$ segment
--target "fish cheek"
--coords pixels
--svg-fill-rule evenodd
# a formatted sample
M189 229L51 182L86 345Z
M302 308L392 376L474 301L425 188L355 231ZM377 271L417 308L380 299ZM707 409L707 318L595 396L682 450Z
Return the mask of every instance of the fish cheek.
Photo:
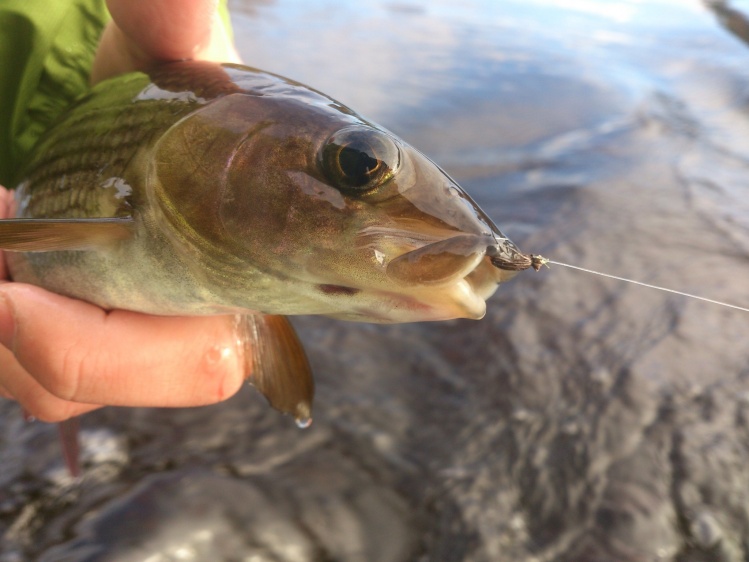
M223 194L219 211L219 220L226 234L236 248L237 253L245 254L257 260L262 253L283 253L287 232L288 215L293 201L288 177L275 164L275 157L276 148L270 140L261 135L245 143L235 155L230 168L226 174L226 188Z
M356 236L361 226L372 214L371 206L344 195L328 184L318 168L316 138L326 138L326 133L321 133L315 123L307 122L301 125L297 122L293 127L277 123L262 132L237 152L227 173L227 185L220 212L220 220L232 240L236 241L236 253L252 264L268 271L277 271L297 279L325 284L349 286L352 271L371 261L371 251L357 248Z
M215 101L191 114L171 127L156 144L153 162L153 188L154 194L169 221L181 232L190 232L214 244L221 244L225 236L219 215L226 193L227 172L237 152L256 131L268 126L267 122L259 121L252 109L252 97L240 95L232 95Z
M301 265L304 261L304 255L323 250L331 235L337 234L342 222L340 218L342 210L337 208L340 202L320 195L316 190L322 186L309 172L310 162L314 159L315 148L306 137L293 135L284 127L276 126L260 135L254 141L250 149L237 152L227 176L227 189L220 213L221 222L234 238L245 246L244 250L256 261L264 254L269 259L277 258Z

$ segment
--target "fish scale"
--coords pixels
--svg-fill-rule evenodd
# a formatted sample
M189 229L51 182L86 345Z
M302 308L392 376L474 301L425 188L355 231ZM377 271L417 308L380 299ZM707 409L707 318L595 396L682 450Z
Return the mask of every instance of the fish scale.
M110 217L117 215L118 206L111 205L110 196L105 194L104 182L112 178L121 178L128 164L138 149L148 143L191 109L190 104L146 101L135 105L128 100L123 103L91 112L85 99L67 115L47 138L27 167L23 188L28 216L51 218ZM115 79L114 83L105 83L108 89L116 90L119 85ZM102 129L102 122L111 124L103 131L91 134Z

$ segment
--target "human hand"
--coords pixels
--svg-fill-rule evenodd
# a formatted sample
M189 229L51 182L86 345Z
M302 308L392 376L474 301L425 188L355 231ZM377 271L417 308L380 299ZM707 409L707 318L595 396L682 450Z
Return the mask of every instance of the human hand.
M172 60L192 59L219 62L241 62L231 41L229 32L224 25L217 11L217 0L152 0L148 2L134 2L130 0L107 0L107 6L113 18L103 33L93 66L91 80L94 84L106 78L135 70L145 70L157 63Z
M194 406L217 402L229 397L240 388L244 379L244 350L238 342L234 318L230 316L202 317L160 317L119 310L107 312L91 304L54 294L35 286L11 282L4 256L0 251L0 396L18 401L29 415L44 421L61 421L106 405L139 406ZM209 0L152 0L148 2L109 0L108 5L114 18L103 34L92 72L92 83L128 71L144 69L157 62L172 59L188 59L238 62L238 57L215 10L216 2ZM0 186L0 219L9 216L12 194Z

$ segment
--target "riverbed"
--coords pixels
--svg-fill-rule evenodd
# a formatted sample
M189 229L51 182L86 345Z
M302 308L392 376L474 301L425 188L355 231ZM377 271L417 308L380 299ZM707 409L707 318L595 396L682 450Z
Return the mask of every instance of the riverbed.
M178 561L514 562L743 561L749 551L749 313L553 266L523 273L497 291L483 320L379 326L308 317L294 319L316 372L317 394L313 427L301 431L248 387L226 403L204 408L169 410L107 408L82 418L84 477L73 481L64 469L53 426L24 422L15 403L0 402L0 561ZM747 307L749 295L749 3L683 0L571 0L366 1L236 0L230 3L237 44L246 64L288 76L333 96L418 147L454 177L522 249L556 260Z

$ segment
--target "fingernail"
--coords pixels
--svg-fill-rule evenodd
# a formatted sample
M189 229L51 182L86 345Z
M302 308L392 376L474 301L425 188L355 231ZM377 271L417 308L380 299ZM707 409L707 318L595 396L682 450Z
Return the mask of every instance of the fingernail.
M15 309L11 299L7 294L0 292L0 345L12 350L15 333Z

